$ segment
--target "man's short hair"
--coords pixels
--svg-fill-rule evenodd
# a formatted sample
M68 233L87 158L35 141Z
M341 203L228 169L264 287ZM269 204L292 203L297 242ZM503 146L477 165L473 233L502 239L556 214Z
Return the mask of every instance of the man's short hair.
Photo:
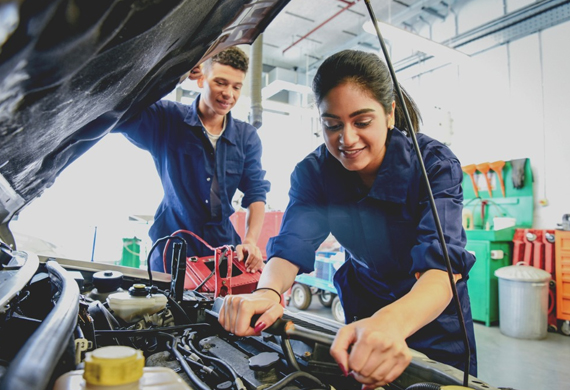
M211 69L213 63L218 63L222 65L227 65L232 67L245 73L247 73L249 60L247 56L244 51L237 47L229 47L205 61L203 65L203 69L207 72Z

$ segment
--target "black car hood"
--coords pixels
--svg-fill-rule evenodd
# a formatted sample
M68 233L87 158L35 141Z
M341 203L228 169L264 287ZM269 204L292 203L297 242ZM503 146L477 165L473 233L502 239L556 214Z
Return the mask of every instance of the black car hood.
M231 45L252 43L289 0L54 0L24 0L0 3L0 14L3 20L0 34L0 238L8 233L7 224L14 214L49 187L63 169L118 125L143 108L160 99L174 88L184 74L202 59Z

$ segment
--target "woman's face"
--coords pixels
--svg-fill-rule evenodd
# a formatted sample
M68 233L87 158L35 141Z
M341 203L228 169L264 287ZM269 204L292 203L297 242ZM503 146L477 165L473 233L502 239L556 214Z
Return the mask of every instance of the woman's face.
M346 82L332 89L323 99L319 106L320 115L326 147L333 156L340 161L347 170L358 172L365 184L371 186L385 155L386 149L386 140L389 128L393 127L394 121L394 112L395 102L392 103L392 111L388 116L380 103L371 97L370 93L356 86L350 82Z

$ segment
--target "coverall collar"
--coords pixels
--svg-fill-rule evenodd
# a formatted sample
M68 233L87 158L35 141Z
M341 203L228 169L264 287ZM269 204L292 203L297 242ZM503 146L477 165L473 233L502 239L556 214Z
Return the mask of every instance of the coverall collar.
M398 204L405 204L408 194L410 177L413 173L413 168L411 158L413 151L413 147L410 139L398 129L395 128L389 132L386 153L371 189L369 190L363 185L361 180L356 172L351 172L345 169L339 161L326 151L329 161L333 166L331 194L331 198L336 200L357 199L361 199L369 197L379 200L392 202Z
M368 196L381 200L384 200L400 204L405 204L410 183L409 182L413 172L411 157L413 154L413 147L410 139L398 129L395 128L390 131L386 154Z
M230 110L226 116L226 127L220 139L224 139L233 145L237 145L237 136L238 136ZM201 96L199 94L192 104L192 108L185 117L184 122L191 126L196 127L202 128L203 126L198 114L199 101Z

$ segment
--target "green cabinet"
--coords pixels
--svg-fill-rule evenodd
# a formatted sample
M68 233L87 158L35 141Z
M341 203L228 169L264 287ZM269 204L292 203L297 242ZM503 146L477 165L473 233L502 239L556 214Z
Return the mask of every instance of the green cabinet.
M471 304L472 314L473 320L484 322L486 326L490 326L494 322L499 320L498 278L493 273L499 268L507 266L511 264L512 240L511 234L509 241L496 241L469 239L469 232L468 239L466 249L471 252L476 256L476 261L469 274L469 278L467 283Z

